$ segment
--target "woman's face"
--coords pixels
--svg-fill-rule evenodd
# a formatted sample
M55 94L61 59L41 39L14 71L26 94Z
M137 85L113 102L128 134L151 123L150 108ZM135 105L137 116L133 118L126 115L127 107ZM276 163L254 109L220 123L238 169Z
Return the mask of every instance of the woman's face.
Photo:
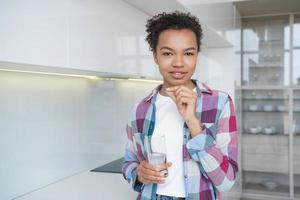
M175 30L173 29L169 29L162 32L159 36L158 43L156 49L154 53L154 61L158 64L161 75L163 76L164 86L167 87L178 85L183 85L188 86L192 83L190 80L195 70L197 59L198 54L197 47L197 41L195 33L188 29Z

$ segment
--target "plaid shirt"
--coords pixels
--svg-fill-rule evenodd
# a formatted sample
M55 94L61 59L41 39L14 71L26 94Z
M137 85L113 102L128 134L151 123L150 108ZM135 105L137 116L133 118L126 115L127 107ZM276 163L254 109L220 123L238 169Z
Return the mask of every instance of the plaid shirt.
M197 91L196 116L202 124L203 131L191 139L188 126L184 122L183 133L183 148L182 146L183 155L184 179L186 191L186 199L191 200L213 200L220 199L220 192L227 191L234 185L238 169L237 158L237 147L236 120L233 102L230 96L224 92L211 89L202 83L192 80L197 86ZM156 200L157 184L142 184L136 181L137 176L136 171L140 161L147 159L147 153L144 145L146 141L150 141L155 125L155 104L157 93L163 85L160 85L150 94L134 107L129 123L127 125L127 142L122 170L124 178L132 184L133 189L139 193L137 199L140 200Z

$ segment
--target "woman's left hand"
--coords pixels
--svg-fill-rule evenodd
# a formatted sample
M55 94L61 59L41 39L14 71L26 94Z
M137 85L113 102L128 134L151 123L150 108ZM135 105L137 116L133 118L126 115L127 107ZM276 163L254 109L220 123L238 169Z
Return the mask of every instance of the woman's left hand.
M199 134L202 130L201 124L195 115L196 111L197 93L196 93L190 89L182 85L178 86L175 86L167 88L166 87L166 92L172 99L176 104L179 112L181 116L182 116L188 127L190 131L192 137L193 137Z
M186 122L188 123L196 119L195 113L196 109L197 93L196 93L185 86L181 85L179 86L175 86L167 88L166 87L166 92L172 99L176 104L179 112L185 121Z

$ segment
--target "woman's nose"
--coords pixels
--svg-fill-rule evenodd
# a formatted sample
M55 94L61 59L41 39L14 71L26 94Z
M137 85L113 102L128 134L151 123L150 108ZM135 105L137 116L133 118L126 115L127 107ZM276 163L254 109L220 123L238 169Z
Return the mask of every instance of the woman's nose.
M181 55L177 55L174 57L173 66L173 67L180 68L184 66L183 63L183 57Z

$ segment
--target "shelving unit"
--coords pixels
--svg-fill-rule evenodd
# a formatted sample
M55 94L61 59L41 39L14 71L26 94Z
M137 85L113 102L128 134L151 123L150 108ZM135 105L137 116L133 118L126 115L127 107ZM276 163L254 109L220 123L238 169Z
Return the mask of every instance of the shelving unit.
M242 86L237 88L237 109L240 120L239 125L241 148L242 197L260 199L274 199L279 196L285 199L300 199L300 85L296 85L296 82L292 80L293 73L298 71L293 69L293 62L290 62L293 57L292 49L293 31L293 23L296 22L294 13L289 15L285 15L244 18L242 20Z

